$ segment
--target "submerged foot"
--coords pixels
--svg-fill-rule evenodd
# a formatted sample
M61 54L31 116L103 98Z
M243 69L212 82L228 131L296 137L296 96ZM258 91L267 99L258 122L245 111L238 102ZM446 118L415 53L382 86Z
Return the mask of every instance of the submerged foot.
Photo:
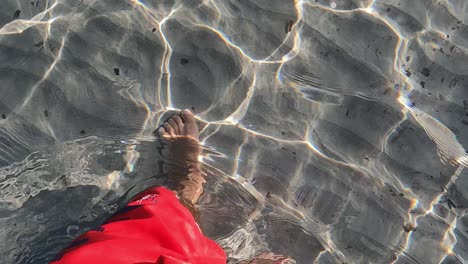
M161 137L168 142L169 154L169 159L177 165L171 166L168 173L170 185L174 185L179 196L192 203L196 203L203 190L203 183L205 183L199 164L198 157L201 153L201 148L199 142L198 127L192 112L189 110L183 110L180 116L176 115L171 118L158 130Z
M188 109L182 111L180 115L176 115L167 120L159 130L160 136L168 142L169 152L169 158L179 164L184 163L189 163L190 166L198 165L198 157L201 153L201 150L199 142L198 128L193 113Z
M182 111L180 116L176 115L171 118L166 122L164 124L159 130L160 135L165 138L170 139L176 139L181 137L185 137L194 139L194 140L198 141L198 127L192 112L187 109Z

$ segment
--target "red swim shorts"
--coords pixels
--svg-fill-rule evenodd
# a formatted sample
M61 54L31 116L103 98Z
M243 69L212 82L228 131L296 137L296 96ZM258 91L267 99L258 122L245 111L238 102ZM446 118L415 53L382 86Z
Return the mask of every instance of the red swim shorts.
M204 236L188 209L183 206L172 191L161 187L153 187L136 196L129 204L104 224L96 229L85 233L74 241L53 264L102 264L107 263L120 264L226 264L226 256L222 248L213 241Z

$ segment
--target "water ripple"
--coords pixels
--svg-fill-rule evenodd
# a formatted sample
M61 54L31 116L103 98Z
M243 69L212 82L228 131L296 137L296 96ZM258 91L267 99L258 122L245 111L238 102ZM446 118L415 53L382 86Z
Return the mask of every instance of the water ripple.
M161 122L176 111L189 107L195 112L201 128L201 140L206 149L202 161L208 173L206 191L199 205L202 229L225 248L231 263L237 263L265 251L287 255L302 263L463 263L467 258L467 167L468 120L467 67L468 33L466 25L468 5L464 1L328 0L164 1L6 0L0 12L0 80L0 221L3 227L0 235L7 243L0 248L2 263L44 263L49 261L77 235L93 227L121 206L133 195L147 186L164 182L164 168L172 163L163 157L164 147L151 135Z

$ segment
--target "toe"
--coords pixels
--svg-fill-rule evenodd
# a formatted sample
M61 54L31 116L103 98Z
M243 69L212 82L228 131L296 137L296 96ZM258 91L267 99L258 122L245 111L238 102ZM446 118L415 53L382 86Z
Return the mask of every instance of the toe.
M184 120L186 125L196 125L195 119L193 113L188 109L186 109L182 111L181 115Z
M184 133L189 136L194 137L192 138L198 139L198 127L195 120L193 113L190 110L186 109L184 110L183 110L181 115L185 122L184 125Z
M173 128L174 132L176 135L180 134L179 128L177 124L174 119L175 118L172 118L168 120L168 122L171 126Z
M174 130L171 125L167 122L165 124L164 122L164 127L167 132L170 136L175 136L175 134Z
M176 123L179 129L179 131L183 131L182 130L184 126L184 124L181 117L180 116L177 116L173 117L173 119Z
M164 127L160 127L158 130L159 134L161 137L166 137L170 135L166 132L166 131Z

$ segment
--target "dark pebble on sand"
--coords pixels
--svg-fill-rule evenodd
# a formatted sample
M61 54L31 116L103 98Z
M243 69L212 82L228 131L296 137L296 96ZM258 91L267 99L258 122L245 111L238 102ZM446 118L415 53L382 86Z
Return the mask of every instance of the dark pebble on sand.
M195 107L192 106L191 108L194 112L195 111Z
M86 131L85 130L81 130L80 133L82 135L86 134Z
M36 47L42 47L44 43L42 40L37 43L33 45Z
M425 82L423 81L421 81L420 84L422 88L425 88Z
M44 114L47 118L49 115L49 114L48 110L44 110Z
M115 75L120 75L120 70L118 68L114 68L114 71Z
M411 57L409 56L407 56L406 59L407 63L409 61Z
M349 109L347 110L345 115L346 115L347 118L349 114Z
M408 233L411 231L416 231L416 228L413 226L409 224L407 224L403 226L404 231Z
M407 70L405 70L405 75L409 77L411 77L411 72Z
M2 114L1 117L2 119L6 119L7 118L5 114Z
M449 209L456 208L458 207L453 203L454 202L449 199L447 199L447 202Z
M292 29L292 27L294 23L292 20L290 20L286 22L285 29L285 33L289 33Z
M21 11L20 10L16 10L13 16L13 18L15 18L16 19L17 17L18 19L21 13Z
M152 32L155 32L156 30L156 28L154 28L153 27Z
M428 68L424 67L421 71L421 75L422 74L427 77L430 75L430 70Z
M271 194L272 193L268 192L267 191L266 198L270 199L271 198Z
M181 64L184 65L189 63L189 61L187 59L183 58L181 58L180 61Z
M31 5L35 5L34 4L33 0L32 2L30 2Z

